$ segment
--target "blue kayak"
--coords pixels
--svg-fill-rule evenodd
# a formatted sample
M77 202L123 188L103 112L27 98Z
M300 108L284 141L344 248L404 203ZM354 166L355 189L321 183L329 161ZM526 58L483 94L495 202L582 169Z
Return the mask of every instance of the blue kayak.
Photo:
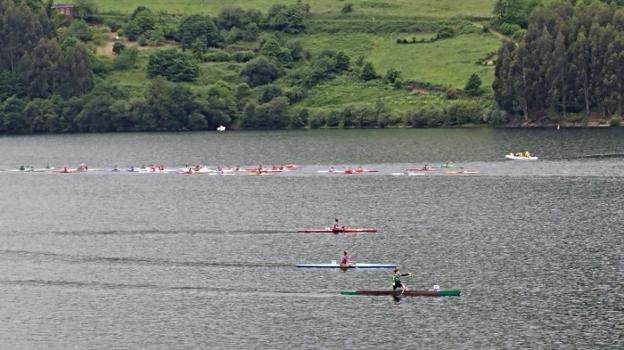
M377 263L352 263L347 266L342 266L336 262L328 263L304 264L297 264L296 267L299 268L387 268L389 269L396 268L397 264Z

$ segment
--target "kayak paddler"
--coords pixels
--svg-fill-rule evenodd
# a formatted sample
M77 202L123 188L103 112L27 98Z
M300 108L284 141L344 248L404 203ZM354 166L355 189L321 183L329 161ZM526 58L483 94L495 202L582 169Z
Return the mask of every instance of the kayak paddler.
M344 250L343 254L340 259L340 267L343 268L348 268L352 262L350 256L348 256L348 252Z
M403 285L401 281L401 277L407 276L411 276L411 273L401 274L399 268L395 268L394 272L392 276L392 287L395 292L397 288L401 288L401 294L403 294L407 289L408 291L407 286Z
M335 218L335 222L333 226L332 227L332 231L335 233L342 231L344 228L339 225L339 221L338 218Z

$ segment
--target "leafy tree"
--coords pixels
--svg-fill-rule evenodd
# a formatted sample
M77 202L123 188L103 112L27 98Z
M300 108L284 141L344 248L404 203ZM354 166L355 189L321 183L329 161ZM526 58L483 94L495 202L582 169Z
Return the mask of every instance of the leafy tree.
M173 85L160 77L153 79L147 89L145 98L147 103L150 116L150 129L162 131L177 131L183 129L185 116L178 115L178 107L172 96Z
M208 91L206 102L202 111L208 121L210 130L220 125L229 126L237 117L237 105L234 96L234 92L228 84L222 81L217 81Z
M309 118L309 112L307 108L303 108L291 114L290 126L294 128L301 128L306 126L308 122Z
M258 25L254 22L247 24L244 28L243 34L242 36L242 40L247 41L253 41L257 40L259 33L259 29Z
M22 96L25 94L23 85L18 74L12 73L9 71L0 70L0 103L5 100L9 97L14 95L18 96Z
M81 20L74 20L71 24L68 29L68 34L73 36L84 42L89 41L93 39L93 34L88 26L85 21Z
M227 6L221 8L215 20L216 23L220 28L228 30L232 29L233 27L237 27L241 28L245 25L246 15L246 11L238 7Z
M278 97L266 103L260 105L256 108L255 113L256 123L255 128L264 129L279 129L287 127L290 121L290 118L287 99L284 97Z
M43 132L56 132L60 131L59 123L56 107L51 99L34 99L26 105L23 112L23 116L26 124L30 126L30 132L38 133Z
M263 88L260 96L259 101L263 103L269 102L271 100L276 97L282 96L282 90L279 86L271 84L268 84Z
M240 75L246 82L252 86L263 85L271 82L278 78L280 73L278 65L270 60L263 56L259 56L246 64L241 71Z
M270 28L288 33L295 34L300 32L305 28L304 21L307 15L306 9L305 5L297 4L288 6L280 4L276 4L271 6L267 14L267 24Z
M23 117L23 111L26 105L26 101L15 96L11 96L0 105L0 131L5 131L13 133L27 132L27 126Z
M373 64L370 62L366 62L362 67L359 76L361 80L366 81L372 80L377 78L377 75L374 68Z
M268 57L278 57L280 54L282 49L279 43L275 39L271 38L267 40L266 40L260 49L260 54L261 54Z
M138 6L133 12L130 17L130 21L128 23L124 28L124 33L130 41L135 41L144 33L151 30L155 29L157 20L153 12L149 9L142 6Z
M464 87L464 90L468 95L473 96L477 96L481 94L481 88L482 82L479 76L475 73L473 73L469 78Z
M341 51L336 54L336 70L339 71L348 71L350 68L350 58L343 52Z
M179 82L180 81L192 81L196 79L199 74L199 68L196 62L190 57L176 49L167 49L163 50L160 50L150 55L147 68L149 77L162 76L171 81Z
M65 49L62 60L59 65L59 75L60 79L58 92L64 97L75 96L79 96L88 93L95 85L90 58L86 48L81 42L76 45Z
M56 40L50 40L42 39L34 49L30 52L26 53L20 64L22 81L24 85L26 92L29 97L37 97L44 98L53 94L59 87L61 78L60 77L58 66L62 59L63 53Z
M44 11L38 16L24 1L17 4L13 1L5 1L0 4L0 34L0 48L0 69L7 69L14 73L18 71L19 64L23 56L34 48L41 39L52 34L45 31L45 28L50 26L48 18Z
M116 41L113 45L112 50L114 54L119 55L125 48L125 46L122 42Z
M198 43L205 48L218 46L217 45L220 39L219 33L214 23L210 17L205 15L191 15L185 17L182 19L178 28L178 33L183 49L188 49L192 47L194 43Z
M393 84L398 80L400 79L401 72L395 69L391 68L386 73L384 77L384 82L391 84Z
M75 121L79 131L88 132L107 132L112 130L112 125L111 120L112 114L111 107L115 101L110 92L103 89L100 89L87 98L86 102L81 112L77 116Z

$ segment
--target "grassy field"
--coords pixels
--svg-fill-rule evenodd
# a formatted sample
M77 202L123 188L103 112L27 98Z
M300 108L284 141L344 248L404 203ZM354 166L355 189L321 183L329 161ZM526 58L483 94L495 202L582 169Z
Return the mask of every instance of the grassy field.
M319 52L325 49L337 49L342 50L350 56L354 58L361 55L374 64L378 74L382 74L391 68L401 71L404 79L414 80L459 88L463 87L471 73L478 73L482 79L485 86L489 87L493 79L493 67L479 66L475 62L484 57L488 52L496 51L500 44L500 39L490 34L468 34L430 43L408 44L396 44L396 37L431 37L426 33L410 33L393 34L385 36L376 34L358 33L332 34L321 33L301 36L302 43L313 52Z
M345 3L353 3L354 13L368 15L429 17L442 18L452 17L460 15L465 16L491 16L494 0L387 0L383 1L371 0L309 0L305 2L310 4L312 13L316 14L333 13L339 13ZM201 13L215 14L224 6L237 6L247 9L257 9L265 12L271 5L277 3L291 4L296 1L256 0L231 0L227 1L207 0L129 0L125 1L111 0L94 0L100 11L129 13L138 6L145 6L157 10L180 14Z

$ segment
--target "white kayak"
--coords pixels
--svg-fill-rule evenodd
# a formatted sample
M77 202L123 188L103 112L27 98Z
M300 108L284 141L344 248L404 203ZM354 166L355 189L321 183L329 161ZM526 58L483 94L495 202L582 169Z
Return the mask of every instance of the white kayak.
M505 158L509 160L538 160L538 157L534 156L527 156L529 157L522 156L518 156L510 154L506 154L508 155L505 155Z
M342 267L341 265L334 261L335 262L327 263L305 264L297 264L296 267L299 268L386 268L390 269L392 268L396 268L397 264L373 263L352 263L346 267Z
M403 172L399 173L393 173L390 175L397 176L425 176L425 173L421 173L407 172Z

